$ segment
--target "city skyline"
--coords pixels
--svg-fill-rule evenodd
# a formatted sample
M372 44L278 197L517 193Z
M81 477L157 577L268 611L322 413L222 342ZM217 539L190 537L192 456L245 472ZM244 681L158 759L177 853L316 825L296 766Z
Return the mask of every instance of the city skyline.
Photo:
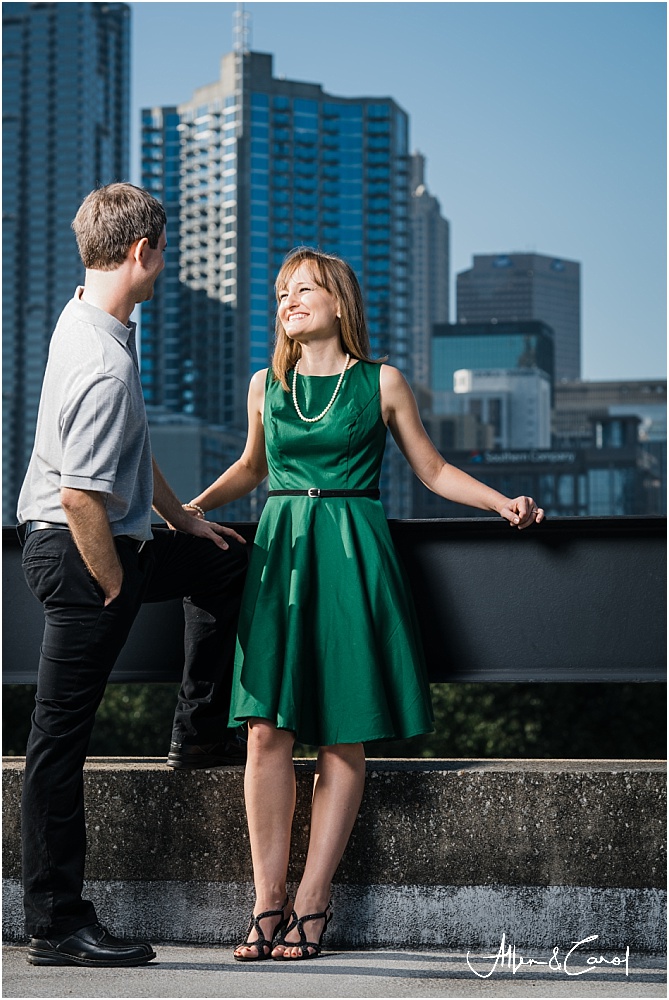
M411 118L410 148L427 156L427 185L451 223L452 277L471 266L473 254L531 251L578 260L583 264L583 378L661 378L665 364L664 275L664 4L385 3L383 21L379 24L377 3L247 3L252 15L251 50L273 53L277 73L353 97L365 93L394 98ZM137 158L140 107L189 100L194 89L217 79L221 57L232 48L232 3L130 3L133 16L132 180L139 181Z

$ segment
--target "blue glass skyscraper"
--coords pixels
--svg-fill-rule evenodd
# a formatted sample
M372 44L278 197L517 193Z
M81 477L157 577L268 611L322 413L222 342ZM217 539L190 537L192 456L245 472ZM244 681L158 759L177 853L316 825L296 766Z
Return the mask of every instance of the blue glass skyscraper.
M179 247L180 148L178 127L179 119L176 107L146 109L142 113L142 139L141 154L143 186L164 205L169 221L168 241L165 253L166 270L155 286L150 308L142 311L142 342L141 374L145 400L148 406L165 407L172 412L192 413L192 389L190 385L188 365L184 356L185 339L181 336L180 319Z
M513 370L522 369L537 369L545 373L553 384L555 373L555 361L554 334L551 328L539 321L520 322L456 324L439 324L434 327L432 354L431 388L435 393L452 392L454 387L454 373L461 369L483 370L492 368Z
M37 410L50 337L58 315L84 276L70 224L83 198L98 185L128 178L130 9L122 3L5 3L2 8L3 32L3 521L10 524L15 519L15 503L32 447Z
M315 246L346 258L358 275L367 307L373 351L411 376L409 347L408 256L410 190L407 115L391 98L339 98L325 93L320 85L274 78L271 55L238 50L222 57L220 81L198 89L190 101L178 106L180 180L178 227L178 262L168 263L166 288L178 272L179 310L173 330L182 342L180 377L193 393L190 402L160 400L177 412L187 412L210 424L241 428L246 427L246 399L249 376L270 362L274 335L274 278L287 252L297 245ZM159 156L148 140L160 108L143 113L143 184L160 175ZM160 306L158 301L143 306L142 355L152 351L152 316ZM159 400L162 372L155 368L144 373L147 399ZM392 512L401 513L402 476L393 476ZM167 322L161 334L170 343L174 338ZM168 211L168 241L172 240L172 214ZM170 168L167 154L163 160L165 173Z

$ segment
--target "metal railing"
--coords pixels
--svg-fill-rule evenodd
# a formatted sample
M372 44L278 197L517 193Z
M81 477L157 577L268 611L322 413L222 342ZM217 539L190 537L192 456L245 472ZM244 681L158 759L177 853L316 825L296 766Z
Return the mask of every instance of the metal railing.
M431 682L654 682L666 680L666 518L641 517L555 518L522 533L493 518L390 521L390 529L411 585L422 634ZM26 586L20 566L21 552L15 529L4 527L3 538L3 683L35 683L42 629L42 608ZM178 681L182 674L182 619L177 602L143 606L110 679L114 682ZM257 525L244 523L234 526L251 542Z

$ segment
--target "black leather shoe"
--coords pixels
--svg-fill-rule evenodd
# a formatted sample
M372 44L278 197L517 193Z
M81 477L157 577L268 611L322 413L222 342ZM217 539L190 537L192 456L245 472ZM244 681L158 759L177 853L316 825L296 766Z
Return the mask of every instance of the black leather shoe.
M34 965L74 965L92 967L126 967L143 965L157 956L148 942L127 942L112 936L101 924L97 923L66 934L55 935L48 938L32 937L28 948L27 961Z
M184 742L171 742L167 760L167 765L177 769L208 769L225 766L246 764L247 748L246 741L238 730L234 730L227 740L218 743L197 745Z

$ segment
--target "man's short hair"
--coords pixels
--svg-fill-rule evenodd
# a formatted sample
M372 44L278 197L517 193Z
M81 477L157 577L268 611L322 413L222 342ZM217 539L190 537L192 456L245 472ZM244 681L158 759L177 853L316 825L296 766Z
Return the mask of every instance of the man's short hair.
M145 190L126 182L117 182L99 188L91 192L82 203L72 223L80 255L85 268L107 271L116 269L126 258L130 247L140 239L147 238L150 247L155 250L166 221L166 214L162 204Z

